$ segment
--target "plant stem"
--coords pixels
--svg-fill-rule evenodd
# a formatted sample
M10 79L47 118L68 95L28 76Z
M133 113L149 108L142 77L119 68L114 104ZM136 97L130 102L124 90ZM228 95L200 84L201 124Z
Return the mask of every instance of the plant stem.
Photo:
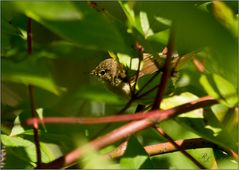
M155 99L154 104L153 102L152 110L159 109L160 107L161 102L163 98L163 94L167 86L167 83L169 78L171 74L171 59L173 54L174 44L174 40L175 38L173 26L172 26L169 37L169 39L167 47L168 51L167 50L167 55L165 63L163 69L163 71L160 83L158 87L158 91L156 96Z
M36 149L37 163L37 165L40 165L42 161L41 160L41 155L40 144L38 130L38 121L34 121L33 123L34 141ZM32 19L28 17L27 20L27 47L28 55L31 56L32 52ZM36 118L37 117L35 105L34 88L34 86L30 85L28 85L29 96L30 100L31 112L32 118Z

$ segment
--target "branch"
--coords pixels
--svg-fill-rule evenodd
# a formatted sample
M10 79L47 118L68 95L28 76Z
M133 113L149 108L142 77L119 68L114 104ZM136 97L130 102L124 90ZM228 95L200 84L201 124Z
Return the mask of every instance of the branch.
M38 130L38 122L36 121L34 121L33 124L34 137L34 141L36 149L37 163L39 166L41 163L41 155L40 144ZM28 55L30 56L32 53L32 22L31 18L27 18L27 47ZM32 118L36 118L37 117L35 105L34 90L34 86L30 85L28 87L30 102Z
M138 57L139 61L137 70L135 80L135 82L133 86L132 97L133 99L135 96L136 86L139 76L140 71L141 61L143 60L143 56L144 48L140 45L138 41L136 43L136 48L138 53Z
M141 88L140 88L135 95L137 98L141 98L141 97L145 96L154 90L158 87L158 85L154 88L151 89L147 91L142 94L139 93L143 93L142 92L154 79L158 76L159 72L158 71L155 73L154 74Z
M196 138L192 139L178 140L174 141L181 149L185 150L189 149L208 148L213 148L220 149L220 147L215 144L208 141L202 138ZM145 146L144 148L148 155L152 156L162 154L179 151L179 149L174 145L170 142L164 142L166 143L162 143L153 145ZM114 159L117 158L121 157L124 153L126 149L126 143L124 143L117 148L107 154L110 157Z
M199 59L194 58L193 61L193 63L198 71L201 73L204 73L205 71L205 67L203 63L198 60Z
M162 115L177 114L177 112L178 112L182 113L187 112L188 108L186 107L192 107L201 103L202 102L206 102L200 107L204 107L210 105L211 102L218 102L209 96L205 96L193 102L191 102L177 106L173 108L165 110L158 110L146 112L140 112L133 114L128 115L130 114L125 115L125 114L109 116L101 117L96 117L92 118L88 117L83 117L79 118L73 117L46 117L42 119L38 118L34 118L28 119L22 123L24 124L22 125L33 125L35 121L36 122L38 123L53 124L83 124L87 125L92 124L100 124L109 123L122 122L139 120L147 118L149 118L153 115L162 114Z
M159 110L155 110L150 112L150 114L147 113L148 116L144 119L136 121L131 122L116 129L103 136L96 139L87 144L87 145L91 145L93 148L98 149L109 145L114 143L115 142L125 138L129 136L146 128L150 127L155 124L163 121L183 113L196 109L207 106L210 106L217 103L217 101L212 98L208 96L206 96L191 102L176 107L172 109L164 110L166 111ZM85 145L83 145L78 148L59 158L51 162L42 165L37 167L38 168L43 168L47 169L52 168L62 168L68 165L70 165L74 163L84 154L85 150L84 151Z
M171 74L171 59L173 54L174 42L175 37L174 32L173 25L170 32L170 34L169 39L167 47L167 55L165 63L163 69L163 71L160 83L158 87L158 91L156 96L155 99L154 103L152 107L152 110L158 109L160 108L160 104L163 98L163 94L167 86L167 83L169 78Z

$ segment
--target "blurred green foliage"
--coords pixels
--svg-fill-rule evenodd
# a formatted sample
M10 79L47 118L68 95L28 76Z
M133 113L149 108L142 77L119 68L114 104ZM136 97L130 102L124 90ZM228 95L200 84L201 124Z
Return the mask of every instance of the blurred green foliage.
M109 91L102 82L89 75L90 70L102 60L109 57L109 52L126 55L134 58L138 56L135 47L136 40L142 45L145 51L154 54L161 52L167 44L171 26L174 26L176 51L181 55L196 51L195 58L204 62L205 70L204 74L198 72L190 59L179 72L174 80L170 81L163 103L163 107L168 108L187 102L207 94L219 99L220 104L200 111L195 111L164 122L160 126L171 136L175 139L183 139L195 137L203 137L223 147L238 151L237 131L238 119L238 98L237 94L238 86L238 2L207 1L203 2L194 1L190 2L133 1L125 2L92 2L64 1L60 2L32 1L1 1L1 64L2 68L1 91L1 115L2 119L1 132L1 142L7 147L7 156L4 168L34 168L36 160L32 130L28 127L19 127L18 123L30 117L30 108L27 85L31 84L36 87L35 91L36 107L43 110L43 116L102 116L116 113L126 104L127 100ZM140 169L138 168L180 168L184 169L197 168L179 152L165 154L149 157L143 149L144 145L166 141L148 128L130 139L125 153L118 162L106 161L104 165L108 167ZM89 126L77 125L55 125L40 126L40 134L43 162L48 162L61 156L76 147L71 144L81 140L86 141L96 134L104 125L93 125ZM216 160L218 168L227 168L232 169L238 166L231 156L220 151L209 148L189 150L191 154L207 168L211 168L214 161ZM30 57L27 53L27 17L33 18L33 53ZM80 162L79 167L96 168L103 161L93 162L89 160L96 159L103 160L102 156L94 151L85 157L86 162ZM145 76L139 82L139 88L150 78ZM136 106L134 103L126 112L133 112ZM117 127L121 124L114 124L108 131ZM146 90L154 86L156 80Z

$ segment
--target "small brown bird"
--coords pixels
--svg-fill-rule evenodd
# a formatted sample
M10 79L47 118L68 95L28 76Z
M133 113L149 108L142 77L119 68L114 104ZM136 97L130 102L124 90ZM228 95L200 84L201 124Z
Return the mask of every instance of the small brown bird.
M123 92L124 95L129 96L130 92L130 89L129 84L127 80L127 77L125 69L122 64L121 64L116 60L112 58L108 58L110 59L106 59L99 63L99 64L96 68L91 71L91 74L96 76L101 80L102 80L105 82L109 89L120 94Z
M96 68L91 71L91 74L96 76L101 80L102 80L106 83L110 90L122 94L122 93L127 96L131 96L131 88L135 83L136 79L136 75L135 75L131 77L127 77L125 68L120 62L115 59L111 58L107 59L106 59L99 63L99 64ZM143 66L140 70L139 73L138 78L148 74L152 74L156 72L157 71L162 71L165 62L166 56L165 54L159 53L157 57L153 57L151 54L147 53L143 53L143 58L142 62ZM187 60L191 58L193 53L189 53L181 57L178 56L178 54L173 54L172 60L171 63L171 67L175 69L181 67L181 64L185 62L186 58Z

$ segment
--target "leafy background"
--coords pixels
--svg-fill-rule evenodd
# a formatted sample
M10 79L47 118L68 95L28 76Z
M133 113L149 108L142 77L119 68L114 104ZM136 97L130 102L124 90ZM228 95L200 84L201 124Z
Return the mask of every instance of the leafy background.
M175 27L176 47L179 54L183 54L193 51L198 51L196 57L205 62L205 70L203 74L197 71L191 61L187 62L180 74L172 96L167 95L161 107L169 108L192 100L208 94L216 98L222 97L219 104L214 106L210 109L195 111L164 122L159 125L174 139L187 139L197 137L202 137L221 146L238 151L238 109L236 109L238 102L237 92L238 74L238 2L234 1L228 2L145 2L99 2L95 3L75 1L47 2L23 2L19 1L13 2L2 1L1 6L2 13L1 26L1 64L2 68L1 91L1 115L2 119L1 132L1 140L6 148L5 168L32 168L35 164L36 158L33 139L33 133L32 128L18 125L21 121L31 117L27 85L31 84L36 87L35 96L37 111L40 116L73 116L77 117L88 116L103 116L116 113L126 104L126 100L108 90L103 83L88 74L101 60L110 57L108 52L136 57L135 42L139 41L146 51L155 54L162 51L167 42L172 21ZM166 141L149 128L130 138L125 154L119 160L106 162L99 153L105 153L116 147L118 143L107 147L98 152L92 151L79 162L79 166L85 168L187 168L195 168L197 167L179 152L165 154L148 157L142 146ZM52 125L48 124L40 127L40 137L43 162L48 162L57 158L78 146L90 140L103 125L93 125L89 126L56 124ZM194 157L206 167L211 167L216 160L218 168L237 168L237 162L224 152L210 148L188 150ZM27 53L26 30L27 16L33 18L33 53L30 58ZM127 112L134 112L135 104ZM111 129L121 125L116 123Z

